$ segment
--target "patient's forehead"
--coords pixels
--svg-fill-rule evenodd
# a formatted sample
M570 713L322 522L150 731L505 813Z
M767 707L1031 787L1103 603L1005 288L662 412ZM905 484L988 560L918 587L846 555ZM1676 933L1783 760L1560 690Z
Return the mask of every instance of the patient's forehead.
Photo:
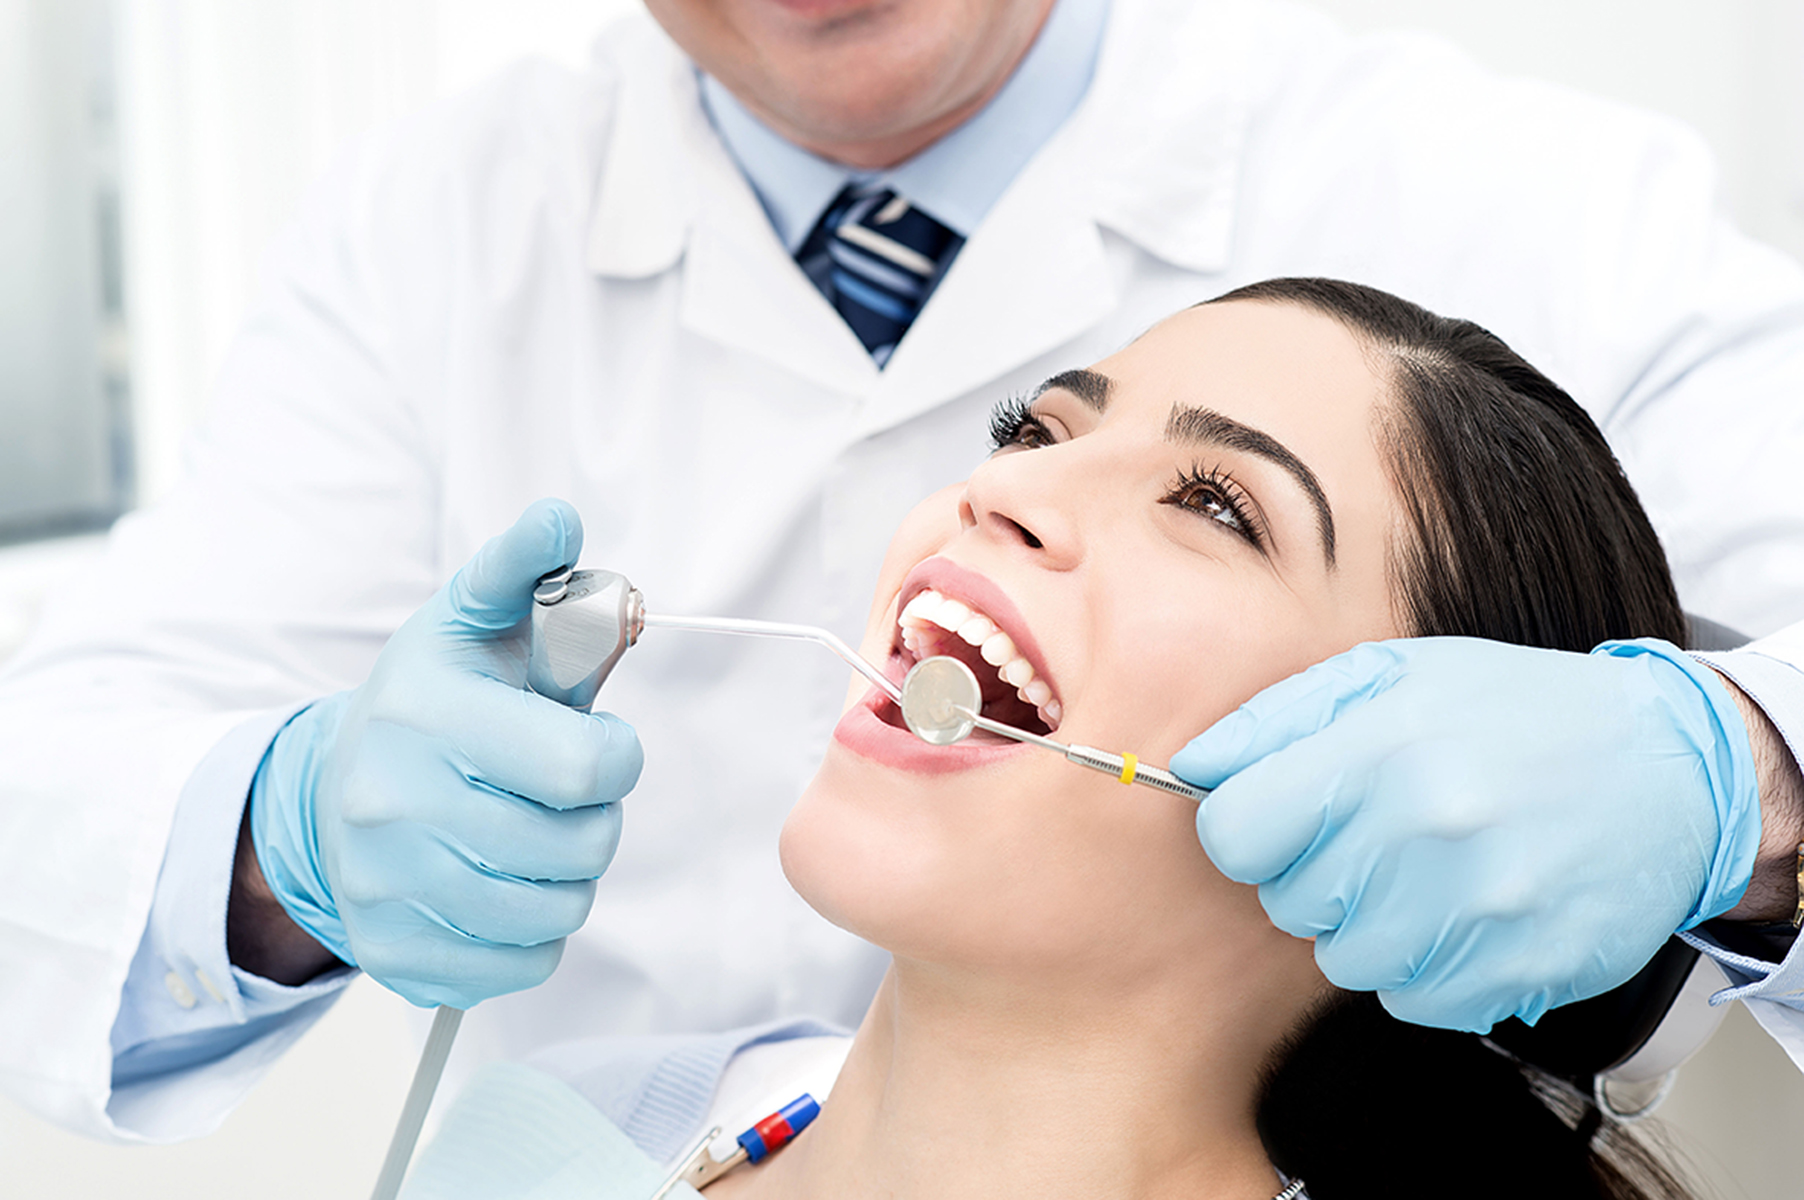
M1248 300L1203 305L1180 311L1094 368L1117 382L1110 399L1124 399L1149 417L1163 414L1173 404L1206 407L1263 428L1301 453L1304 444L1332 445L1336 438L1354 436L1367 443L1374 410L1386 399L1385 383L1371 349L1339 321L1310 309L1280 302Z

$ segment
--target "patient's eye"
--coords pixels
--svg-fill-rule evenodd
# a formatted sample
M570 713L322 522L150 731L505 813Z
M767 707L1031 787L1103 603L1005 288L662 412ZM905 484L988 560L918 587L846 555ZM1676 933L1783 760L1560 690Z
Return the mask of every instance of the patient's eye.
M1025 396L1015 395L1004 399L993 408L990 418L990 436L993 452L1009 448L1035 449L1054 444L1057 440L1048 426L1032 410L1030 401Z
M1233 478L1218 470L1194 467L1180 475L1160 502L1191 512L1221 525L1245 539L1256 548L1263 549L1265 537L1254 507Z

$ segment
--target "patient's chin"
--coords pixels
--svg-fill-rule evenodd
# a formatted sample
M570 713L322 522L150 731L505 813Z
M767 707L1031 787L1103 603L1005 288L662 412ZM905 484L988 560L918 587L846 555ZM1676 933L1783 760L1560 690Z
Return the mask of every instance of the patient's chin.
M874 789L868 773L829 758L786 819L779 841L780 861L792 888L827 921L902 958L985 971L1013 968L1063 970L1078 956L1110 941L1102 921L1090 927L1085 914L1068 912L1060 902L1059 870L1042 870L1035 841L1008 823L947 820L919 797ZM1062 916L1047 920L1049 909Z
M908 837L900 836L893 822L875 818L868 804L848 803L830 755L786 818L779 840L779 857L785 876L799 895L826 920L850 932L882 945L881 921L873 921L873 913L888 909L893 913L911 888L911 878L920 875Z
M796 892L827 921L897 955L941 961L970 953L988 957L972 940L969 916L990 906L972 904L973 874L960 849L970 840L937 820L917 798L876 792L867 773L845 765L830 755L786 819L779 841L779 856L785 875Z

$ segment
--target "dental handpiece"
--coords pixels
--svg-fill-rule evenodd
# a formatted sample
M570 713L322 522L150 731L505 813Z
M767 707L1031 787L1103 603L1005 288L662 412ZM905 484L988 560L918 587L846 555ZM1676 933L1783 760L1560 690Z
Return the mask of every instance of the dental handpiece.
M1056 751L1069 761L1117 777L1122 784L1140 783L1199 803L1209 795L1209 789L1195 787L1163 769L1142 763L1132 754L1117 754L1082 745L1065 743L981 716L981 688L974 673L964 662L949 656L935 656L917 663L904 679L899 702L906 726L920 739L934 745L951 745L965 739L977 728Z

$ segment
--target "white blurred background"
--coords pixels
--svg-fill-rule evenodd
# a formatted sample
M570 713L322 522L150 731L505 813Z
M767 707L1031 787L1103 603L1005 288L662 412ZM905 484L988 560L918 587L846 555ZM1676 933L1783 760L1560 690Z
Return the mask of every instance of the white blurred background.
M535 53L580 66L594 32L634 5L627 0L0 0L0 234L0 660L24 637L49 588L92 560L100 529L121 510L162 494L179 472L181 435L203 411L226 345L244 314L263 247L287 219L304 187L346 139L461 88L518 56ZM1698 127L1718 154L1724 206L1746 230L1804 258L1804 0L1317 0L1355 28L1418 27L1443 32L1483 62L1668 112ZM0 1196L165 1199L250 1192L269 1199L367 1195L411 1069L416 1028L398 999L361 981L215 1136L181 1147L105 1147L68 1136L0 1099ZM1724 1200L1789 1200L1804 1194L1804 1079L1739 1011L1686 1071L1662 1113L1664 1133Z

